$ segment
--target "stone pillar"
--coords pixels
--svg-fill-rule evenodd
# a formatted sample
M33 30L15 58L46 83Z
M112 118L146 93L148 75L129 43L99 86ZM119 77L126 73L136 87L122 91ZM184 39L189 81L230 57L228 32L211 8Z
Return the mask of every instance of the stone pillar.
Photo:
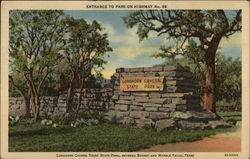
M211 120L216 120L216 115L212 113L204 111L200 104L200 99L199 95L194 94L195 88L192 77L193 77L191 72L181 67L166 66L164 67L150 67L128 68L120 68L116 69L116 73L111 77L111 81L114 90L114 94L112 98L114 105L106 115L107 119L110 119L115 116L118 123L144 128L148 128L153 127L161 130L170 128L191 129L211 127L207 122ZM130 91L122 90L121 83L121 78L132 79L139 79L141 78L145 80L146 77L159 77L163 78L163 89L159 90L141 90L139 91L135 90Z

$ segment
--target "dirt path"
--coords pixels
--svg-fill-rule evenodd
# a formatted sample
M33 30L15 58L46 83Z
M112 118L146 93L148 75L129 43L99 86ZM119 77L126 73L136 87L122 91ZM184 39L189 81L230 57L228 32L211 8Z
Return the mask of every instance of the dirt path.
M146 149L139 150L138 152L240 152L241 150L241 129L239 128L238 127L237 131L220 134L218 134L214 136L208 137L198 141L192 142L185 142L177 143L162 145L156 145Z

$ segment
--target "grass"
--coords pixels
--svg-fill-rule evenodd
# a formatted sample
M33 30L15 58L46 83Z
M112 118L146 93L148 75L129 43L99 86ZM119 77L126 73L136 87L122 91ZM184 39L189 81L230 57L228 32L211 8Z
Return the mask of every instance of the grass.
M38 123L34 123L30 121L22 121L17 125L9 128L9 151L12 152L128 152L135 151L139 149L145 148L152 145L178 142L199 140L205 137L213 135L223 132L227 131L231 131L234 129L225 129L203 130L187 130L183 131L173 130L162 131L160 132L153 129L142 129L111 124L104 123L99 125L74 128L67 126L62 126L55 128L48 126L42 125Z
M216 104L216 106L236 106L240 105L240 103L236 101L234 102L229 102L217 101Z
M242 119L241 113L242 114L241 112L218 112L218 115L222 117L224 120L229 121L241 121Z

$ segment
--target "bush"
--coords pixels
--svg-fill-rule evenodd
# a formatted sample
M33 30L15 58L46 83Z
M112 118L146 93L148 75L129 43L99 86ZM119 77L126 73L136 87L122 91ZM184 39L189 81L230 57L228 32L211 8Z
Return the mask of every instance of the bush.
M20 120L20 117L18 116L15 117L9 116L9 126L14 126L18 124Z
M85 124L83 123L87 123L91 121L95 121L94 120L102 123L103 121L104 123L104 118L102 113L97 112L95 113L82 113L78 114L72 113L68 113L64 115L62 115L56 116L52 119L53 123L58 123L60 125L72 125L72 123L76 123L76 122L80 123L84 125L88 125L90 124Z

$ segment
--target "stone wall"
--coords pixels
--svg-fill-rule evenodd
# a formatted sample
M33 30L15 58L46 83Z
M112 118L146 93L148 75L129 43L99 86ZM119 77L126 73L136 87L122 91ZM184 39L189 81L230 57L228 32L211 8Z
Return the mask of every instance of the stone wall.
M84 112L94 113L95 112L106 112L109 108L109 106L113 105L113 101L112 103L111 98L113 96L113 92L111 88L103 88L101 89L84 89L82 95L81 106L79 110L79 113ZM63 94L59 96L58 101L58 106L53 115L57 115L64 114L66 111L66 94ZM77 105L77 101L79 94L79 93L77 90L74 94L73 100L72 103L72 108L75 109Z
M24 116L26 111L25 106L25 104L23 98L19 97L10 97L9 100L9 115L14 116Z
M116 72L111 79L114 89L114 95L112 98L114 105L107 114L107 118L110 118L115 115L119 123L142 128L147 128L154 127L160 130L170 128L192 129L197 127L201 128L212 126L207 122L211 120L216 120L216 115L203 110L200 105L200 99L198 95L193 94L195 87L192 80L192 73L185 69L180 67L166 66L168 67L152 67L130 68L120 68L116 70ZM120 88L120 79L124 77L158 77L163 76L164 78L163 83L164 87L162 91L122 91Z
M90 113L97 112L103 112L105 119L127 125L142 128L150 128L152 127L160 130L173 128L176 129L197 129L214 128L224 126L228 126L228 124L218 119L216 115L213 113L205 111L200 105L200 100L199 96L194 94L195 87L192 78L193 76L191 72L181 67L165 66L167 67L151 67L129 68L120 68L116 69L116 73L111 77L111 88L95 89L84 89L81 103L80 112L86 112ZM41 115L55 116L65 114L66 112L66 94L63 94L58 97L41 97ZM143 89L139 91L138 90L128 91L125 88L121 89L120 79L129 79L125 77L146 79L146 77L155 78L160 79L160 85L155 91ZM23 115L25 112L23 99L18 98L9 98L10 115L14 116L19 115ZM79 92L75 91L73 99L72 106L75 110Z
M107 111L109 107L113 102L110 101L113 94L113 92L111 88L105 88L101 89L84 89L81 103L80 112L86 112L86 111L91 113L96 112L105 112ZM58 97L44 96L40 98L40 104L41 102L40 111L40 115L43 116L53 116L62 115L66 113L66 94L63 94ZM18 98L14 97L10 97L9 100L9 115L14 116L24 116L25 114L25 106L23 98L19 97ZM74 95L73 101L72 103L74 109L76 107L77 99L79 93L76 91Z

